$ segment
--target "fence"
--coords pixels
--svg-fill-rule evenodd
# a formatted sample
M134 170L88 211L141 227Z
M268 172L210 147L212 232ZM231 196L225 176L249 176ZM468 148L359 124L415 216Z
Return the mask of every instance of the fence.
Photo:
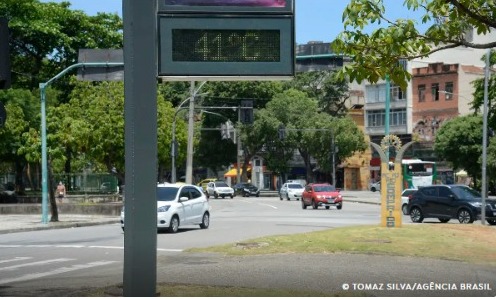
M63 182L66 187L66 192L69 194L96 193L112 194L119 193L119 189L117 177L111 174L105 173L101 174L95 173L76 173L72 174L54 174L54 183Z

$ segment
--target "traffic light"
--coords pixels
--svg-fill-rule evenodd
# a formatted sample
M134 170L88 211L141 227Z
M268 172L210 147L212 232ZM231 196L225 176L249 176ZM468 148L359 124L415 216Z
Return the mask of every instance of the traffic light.
M241 102L241 106L240 119L241 123L246 124L252 124L254 120L253 111L253 100L242 100Z
M10 57L9 44L9 35L8 22L5 17L0 17L0 89L6 89L10 88L11 82Z

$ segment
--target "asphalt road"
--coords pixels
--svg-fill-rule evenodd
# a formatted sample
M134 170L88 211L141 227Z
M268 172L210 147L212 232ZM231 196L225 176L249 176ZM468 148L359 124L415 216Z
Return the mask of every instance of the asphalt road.
M279 255L244 257L227 257L211 254L192 254L181 251L187 248L238 242L265 235L301 233L357 224L372 224L380 222L379 205L346 202L342 210L330 209L302 210L299 201L280 201L278 198L245 198L212 200L212 214L211 227L207 230L202 230L197 227L188 227L175 234L157 234L157 281L214 285L229 285L266 288L310 289L325 292L337 292L346 288L376 296L496 296L496 271L495 267L477 266L457 262L426 259L379 256L338 254L308 255ZM0 238L0 296L63 296L80 295L81 289L122 283L123 263L123 234L118 224L5 234ZM489 284L480 286L485 289L472 291L460 290L461 287L476 282ZM369 192L359 196L378 196Z

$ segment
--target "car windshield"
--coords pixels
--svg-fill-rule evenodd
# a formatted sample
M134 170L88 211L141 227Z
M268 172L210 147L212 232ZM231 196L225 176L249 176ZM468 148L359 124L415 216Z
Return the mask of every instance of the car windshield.
M178 187L159 187L161 188L157 188L157 201L174 201L177 196L179 189Z
M467 199L469 200L481 198L481 194L477 191L466 186L454 186L452 187L451 188L452 191L458 198L463 199Z
M315 192L329 192L336 191L335 187L331 185L326 185L322 186L315 186L314 189Z
M303 188L301 184L289 184L288 187L290 189L301 189Z
M222 182L217 182L219 183L215 183L216 187L229 187L226 183Z

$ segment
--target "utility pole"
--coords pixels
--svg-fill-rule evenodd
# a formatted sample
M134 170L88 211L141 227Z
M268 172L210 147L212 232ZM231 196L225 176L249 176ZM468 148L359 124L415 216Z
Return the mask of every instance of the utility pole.
M235 129L236 134L237 152L237 182L235 183L240 183L240 161L241 149L240 130L239 126L241 123L241 108L239 105L238 110L238 124Z
M195 90L195 81L191 81L190 92L189 112L188 127L188 131L187 154L186 177L186 183L192 184L193 162L193 147L194 125L194 105L196 95Z

